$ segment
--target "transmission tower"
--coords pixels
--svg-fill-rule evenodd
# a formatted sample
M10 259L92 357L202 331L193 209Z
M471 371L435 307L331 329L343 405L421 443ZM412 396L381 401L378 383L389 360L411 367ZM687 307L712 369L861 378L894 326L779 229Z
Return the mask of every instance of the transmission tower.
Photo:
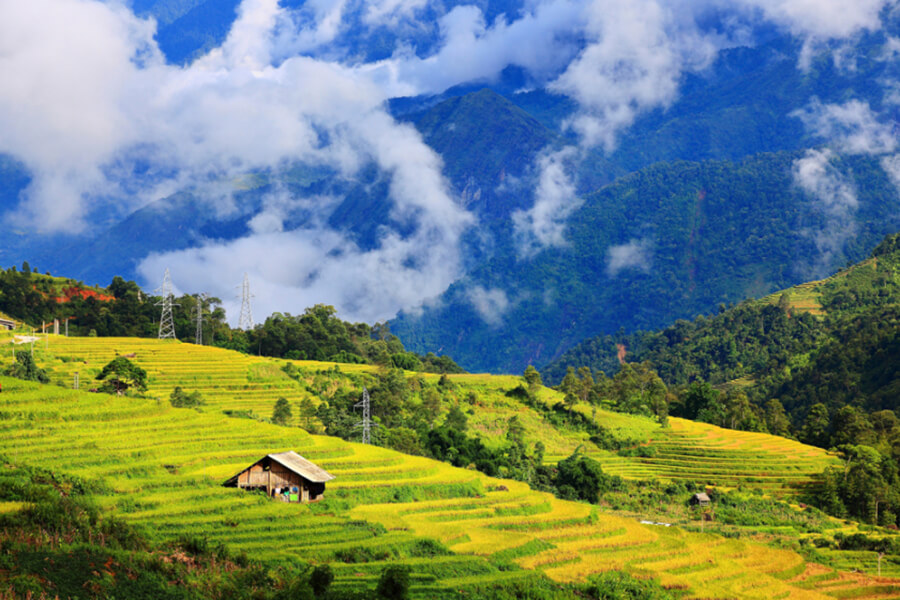
M251 298L254 297L250 292L248 273L244 273L244 277L241 289L242 289L241 300L242 300L238 326L238 329L249 330L253 328L253 320L251 306Z
M364 387L361 401L355 404L353 408L362 408L363 412L362 420L354 427L362 429L362 444L371 444L371 427L372 423L371 418L371 408L368 390Z
M196 299L195 314L194 316L196 323L195 343L198 345L203 345L203 339L202 330L203 324L204 304L208 298L208 294L202 293L204 294L197 294Z
M164 279L162 286L157 290L163 298L157 305L162 307L158 338L161 339L176 339L173 317L173 288L168 267L165 272Z

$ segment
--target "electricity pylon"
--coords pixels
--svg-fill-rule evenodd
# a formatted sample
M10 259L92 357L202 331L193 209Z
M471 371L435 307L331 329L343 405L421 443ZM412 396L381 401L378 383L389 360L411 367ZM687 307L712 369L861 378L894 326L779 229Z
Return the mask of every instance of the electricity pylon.
M203 337L202 330L203 324L204 304L208 299L208 294L196 294L195 318L196 324L195 343L198 345L203 345Z
M238 325L238 329L245 330L251 330L253 327L253 320L251 306L251 299L253 296L250 292L249 279L248 274L244 272L244 277L242 285L242 293L241 297L242 299L241 308Z
M355 404L353 408L362 408L363 412L362 420L354 427L362 429L362 444L371 444L371 427L372 423L371 418L371 408L368 390L364 387L361 401Z
M168 267L165 272L163 284L158 290L163 298L157 305L162 307L158 338L161 339L176 339L173 317L173 288L169 270Z

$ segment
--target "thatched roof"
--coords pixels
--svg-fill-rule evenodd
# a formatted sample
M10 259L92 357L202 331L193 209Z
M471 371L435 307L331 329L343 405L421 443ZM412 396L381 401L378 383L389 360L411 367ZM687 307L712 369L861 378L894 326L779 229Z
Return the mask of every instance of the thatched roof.
M697 501L700 502L710 502L710 500L709 496L705 493L696 493L692 498Z
M225 482L226 486L236 483L238 476L245 471L265 460L269 459L278 463L309 481L315 483L323 483L335 479L335 477L320 467L293 451L281 452L283 453L268 454L239 472Z

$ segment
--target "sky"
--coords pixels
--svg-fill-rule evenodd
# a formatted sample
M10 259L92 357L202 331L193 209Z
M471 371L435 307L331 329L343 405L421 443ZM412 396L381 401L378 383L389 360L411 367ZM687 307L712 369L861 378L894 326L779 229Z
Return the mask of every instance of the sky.
M427 146L413 127L393 119L385 107L388 98L439 93L457 84L493 80L508 66L521 67L534 84L573 99L578 109L562 126L574 135L572 146L542 151L534 164L533 206L511 215L520 254L524 261L549 247L566 245L565 220L580 205L574 173L587 150L610 151L640 115L676 102L684 74L706 70L721 49L753 42L754 28L764 23L796 36L804 46L796 68L807 69L810 56L877 29L894 0L527 0L490 21L476 4L433 3L428 0L311 0L298 8L285 8L276 0L243 0L223 44L187 64L170 64L156 42L157 22L136 16L127 2L112 0L0 0L0 152L16 157L33 176L17 207L3 218L9 223L51 233L65 229L89 233L96 214L122 216L179 190L191 189L208 210L226 216L236 211L232 182L253 171L278 170L295 163L327 168L351 181L372 165L389 186L392 219L403 227L380 229L375 247L361 248L347 235L326 225L338 198L296 196L275 188L248 224L249 234L235 241L207 240L199 247L145 257L137 270L151 290L169 267L179 292L208 292L223 299L230 316L238 316L233 287L248 273L255 296L255 316L277 311L297 313L316 303L334 304L342 318L372 322L428 304L462 276L461 237L478 224L444 176L442 158ZM895 138L867 104L822 105L813 100L797 117L831 144L797 160L794 180L818 202L833 228L815 234L822 253L833 252L852 232L844 226L854 210L855 193L831 165L836 152L876 154L896 182L900 180ZM607 252L607 276L652 265L653 240L635 240ZM509 302L502 290L472 289L472 302L488 322L496 322ZM371 38L394 44L389 55L370 60L357 48ZM290 215L301 209L312 215L302 226L288 224ZM885 61L900 53L900 40L888 41ZM712 14L722 16L715 31L700 26Z

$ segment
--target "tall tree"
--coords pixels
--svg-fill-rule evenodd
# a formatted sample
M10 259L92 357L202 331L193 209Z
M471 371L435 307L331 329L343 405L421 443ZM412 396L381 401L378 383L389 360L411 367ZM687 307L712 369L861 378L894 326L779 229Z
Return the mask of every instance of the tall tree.
M99 390L110 393L115 392L118 396L131 389L142 392L147 390L147 372L127 358L120 356L109 362L96 377L96 380L104 381Z

